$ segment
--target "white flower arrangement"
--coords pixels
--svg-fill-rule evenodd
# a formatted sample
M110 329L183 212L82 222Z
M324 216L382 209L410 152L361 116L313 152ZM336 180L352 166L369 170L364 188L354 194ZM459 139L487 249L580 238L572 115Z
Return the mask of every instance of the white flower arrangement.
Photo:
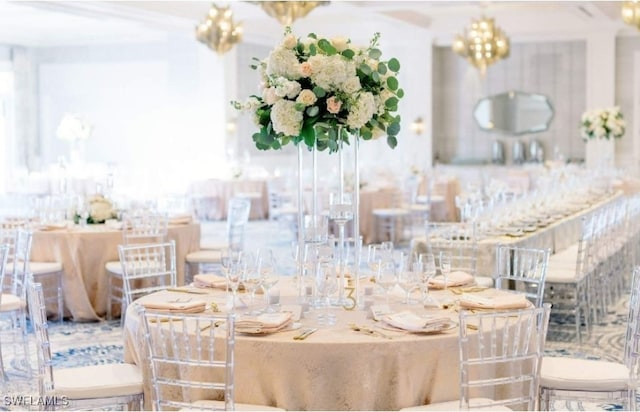
M301 142L308 146L332 152L337 150L339 141L349 142L349 134L368 140L387 134L387 145L395 149L400 128L400 115L394 114L398 109L398 101L405 95L396 78L401 65L397 59L381 60L382 53L377 47L379 33L375 34L368 47L355 47L349 39L340 37L331 39L322 38L312 33L301 39L295 37L288 27L282 41L263 61L255 58L256 64L251 67L257 69L261 75L260 96L251 96L243 103L235 101L230 102L236 109L253 113L255 122L261 130L252 136L256 146L260 150L279 149L291 142L297 145Z
M625 131L625 122L619 106L609 108L592 110L584 112L581 119L581 136L583 140L594 139L602 139L621 138Z
M78 114L66 113L61 120L56 131L56 134L59 139L68 141L85 140L89 138L93 130L93 126L84 118Z

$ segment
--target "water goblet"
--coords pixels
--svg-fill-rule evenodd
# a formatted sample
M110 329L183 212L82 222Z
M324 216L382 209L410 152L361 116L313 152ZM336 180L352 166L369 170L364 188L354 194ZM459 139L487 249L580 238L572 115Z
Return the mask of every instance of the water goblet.
M424 306L436 306L437 302L430 296L429 291L429 281L436 275L437 267L436 269L435 256L431 253L426 253L424 254L420 254L419 259L421 270L421 279L422 301Z
M380 286L383 290L385 294L385 299L388 306L390 299L390 291L394 288L397 283L397 277L396 266L395 262L391 259L384 260L380 260L378 263L378 269L376 277L376 284Z
M447 251L441 251L439 256L440 260L440 270L443 277L444 283L444 289L447 289L448 285L448 276L451 271L451 253Z
M400 256L397 275L398 284L405 293L405 299L402 303L407 304L416 303L415 301L411 301L410 295L413 290L420 285L421 266L415 254L405 255L407 254L401 254Z
M246 313L250 315L255 315L260 313L260 311L253 308L255 299L255 295L259 287L261 287L262 279L259 268L261 258L258 252L257 256L249 255L245 258L244 270L245 272L243 279L243 284L245 288L249 293L249 311Z
M279 280L277 272L277 267L275 258L273 254L272 250L267 250L261 253L259 261L258 270L260 274L261 282L261 287L263 288L265 296L265 311L268 312L274 311L271 306L271 297L270 292L273 287L277 284Z
M226 274L227 280L227 288L232 291L232 311L235 312L236 308L237 293L244 274L243 263L243 257L241 254L238 259L234 259L230 261L229 267Z

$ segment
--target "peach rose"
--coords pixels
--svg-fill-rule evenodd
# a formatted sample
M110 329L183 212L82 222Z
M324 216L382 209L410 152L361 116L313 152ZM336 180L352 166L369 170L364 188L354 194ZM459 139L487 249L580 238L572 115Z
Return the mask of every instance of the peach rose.
M303 77L309 77L312 73L312 69L310 64L308 63L310 62L302 62L300 66L300 70Z
M289 34L284 37L283 42L283 46L288 49L292 49L297 46L297 41L296 37L292 34Z
M327 99L327 109L329 113L335 114L339 113L340 109L341 109L342 103L339 99L338 101L335 96L331 96L331 97Z
M296 100L297 103L301 103L307 106L313 105L317 100L317 99L316 95L309 89L305 89L301 91Z

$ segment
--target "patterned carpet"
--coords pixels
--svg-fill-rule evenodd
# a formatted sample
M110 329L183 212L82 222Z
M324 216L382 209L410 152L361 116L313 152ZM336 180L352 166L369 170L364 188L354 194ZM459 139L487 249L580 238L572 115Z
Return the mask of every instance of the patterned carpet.
M50 324L50 337L55 367L69 367L122 362L123 356L122 334L119 321L88 323L77 323L66 321L62 324L54 323ZM592 335L579 346L571 325L563 319L552 318L545 353L550 356L564 356L615 361L621 361L623 355L627 309L627 299L621 299L601 324L594 326ZM30 409L23 405L10 405L10 395L37 395L37 379L25 379L21 371L23 365L16 361L17 355L8 350L4 350L4 363L10 379L9 383L2 384L2 393L4 397L0 402L0 410L19 410ZM251 239L264 239L264 243L260 244L256 241L257 246L267 246L278 250L279 256L285 257L290 256L290 245L293 238L286 232L276 236L269 234L269 223L250 225L247 236ZM613 410L620 409L618 405L606 404L584 404L580 402L554 404L554 410ZM30 363L34 369L37 364L33 340L30 349ZM203 233L219 233L217 225L208 227ZM32 410L40 409L33 406Z

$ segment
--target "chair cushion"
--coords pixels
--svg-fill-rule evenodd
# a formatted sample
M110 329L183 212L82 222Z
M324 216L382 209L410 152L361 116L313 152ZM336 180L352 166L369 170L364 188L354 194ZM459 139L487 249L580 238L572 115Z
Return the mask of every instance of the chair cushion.
M582 359L559 357L543 357L541 371L540 385L543 387L564 390L601 391L624 390L628 388L629 376L629 369L624 365L619 363Z
M200 249L203 250L219 250L224 249L228 247L228 242L223 240L220 240L216 241L201 241L200 244Z
M408 215L409 211L405 209L395 208L390 208L388 209L374 209L372 212L373 215L383 217L388 217L403 216Z
M119 275L123 275L123 270L120 261L110 261L105 264L105 266L106 270L111 273Z
M274 407L260 405L256 405L240 403L235 403L235 410L244 411L285 411L285 409ZM193 402L194 408L201 409L219 409L224 410L224 401L204 400L198 400L200 401ZM189 410L187 409L180 409L183 410Z
M29 271L35 275L39 275L43 274L61 272L63 269L62 263L58 262L39 262L29 261Z
M494 280L492 277L486 276L482 276L476 275L475 277L475 281L478 286L482 287L493 288L494 286Z
M3 293L0 299L0 312L6 312L18 310L26 307L26 302L15 295L11 294L7 294Z
M106 364L100 365L72 368L54 369L54 382L56 394L66 396L71 399L99 398L132 395L142 393L143 389L143 381L141 371L136 365L130 364Z
M190 263L217 263L221 262L222 255L220 250L200 250L199 251L193 252L186 255L185 260Z
M460 403L459 399L454 401L451 401L418 406L400 409L400 411L447 411L462 410L460 407ZM486 407L473 407L473 409L482 410L507 411L511 411L511 409L507 407L503 406L488 406ZM494 402L487 398L471 398L470 403L472 404L487 403Z

